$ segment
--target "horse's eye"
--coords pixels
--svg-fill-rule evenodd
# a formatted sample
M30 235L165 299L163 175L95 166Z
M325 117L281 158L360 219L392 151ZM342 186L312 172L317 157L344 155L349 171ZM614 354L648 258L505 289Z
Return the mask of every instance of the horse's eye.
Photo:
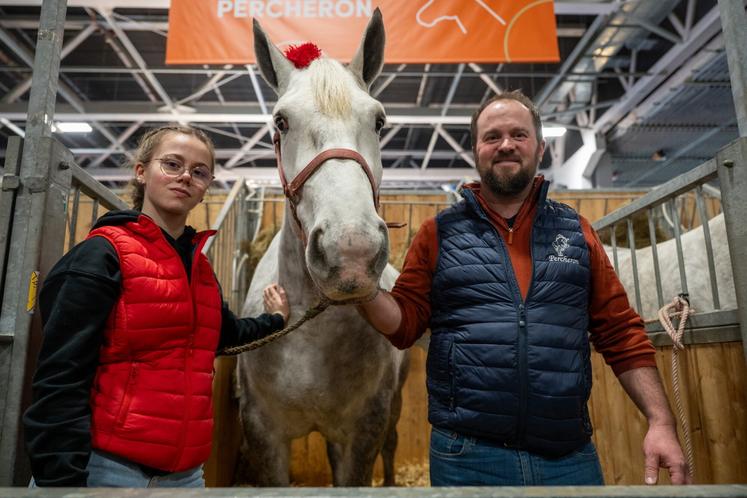
M286 118L281 115L277 115L276 117L275 115L274 121L275 125L280 132L284 133L288 131L288 123Z
M377 116L375 126L376 132L379 133L382 129L386 123L385 117L381 116Z

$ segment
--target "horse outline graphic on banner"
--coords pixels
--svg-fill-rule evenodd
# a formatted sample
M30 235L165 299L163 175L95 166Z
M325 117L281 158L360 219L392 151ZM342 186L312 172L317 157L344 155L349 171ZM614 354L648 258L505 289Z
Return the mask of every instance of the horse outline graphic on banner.
M437 17L429 23L422 19L422 14L432 6L437 0L428 0L418 11L416 14L416 20L418 24L426 28L431 28L442 21L455 21L462 33L466 35L468 31L458 15L445 15ZM503 18L482 0L474 0L474 2L484 9L501 24L505 26L507 23Z

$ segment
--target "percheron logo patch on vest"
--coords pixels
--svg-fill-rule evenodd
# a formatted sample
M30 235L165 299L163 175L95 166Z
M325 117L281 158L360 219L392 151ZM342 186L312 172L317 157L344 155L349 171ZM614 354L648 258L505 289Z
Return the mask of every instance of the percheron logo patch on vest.
M548 258L549 261L558 262L564 262L568 263L579 264L579 261L575 259L569 258L564 255L565 250L569 248L569 239L562 234L558 234L552 244L553 248L557 255L549 255Z

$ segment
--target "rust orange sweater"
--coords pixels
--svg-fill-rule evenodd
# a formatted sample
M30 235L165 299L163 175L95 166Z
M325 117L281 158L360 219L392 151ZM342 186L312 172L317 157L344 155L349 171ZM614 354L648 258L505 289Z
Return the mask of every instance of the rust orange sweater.
M612 266L597 235L588 220L580 216L581 225L590 251L591 283L589 309L589 327L590 339L596 350L601 353L616 375L634 368L649 366L655 366L654 348L647 336L641 318L630 306L627 295ZM414 238L405 259L402 272L398 279L392 292L402 312L402 321L398 330L387 338L398 348L409 348L428 328L430 317L430 294L433 274L436 268L439 248L435 216L425 221ZM543 178L537 176L531 192L518 212L511 229L503 217L491 210L481 195L479 184L472 184L465 187L471 189L506 244L520 290L525 300L529 288L532 272L530 245L532 222L536 208L537 199Z

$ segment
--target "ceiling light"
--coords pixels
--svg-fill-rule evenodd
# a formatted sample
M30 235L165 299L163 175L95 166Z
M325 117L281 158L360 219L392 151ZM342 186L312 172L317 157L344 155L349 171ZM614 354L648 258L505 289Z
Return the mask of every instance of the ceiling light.
M542 133L543 137L547 138L562 137L566 132L566 128L561 126L542 126Z
M52 131L60 133L88 133L92 131L92 127L88 123L84 122L58 122L55 124L53 124Z

